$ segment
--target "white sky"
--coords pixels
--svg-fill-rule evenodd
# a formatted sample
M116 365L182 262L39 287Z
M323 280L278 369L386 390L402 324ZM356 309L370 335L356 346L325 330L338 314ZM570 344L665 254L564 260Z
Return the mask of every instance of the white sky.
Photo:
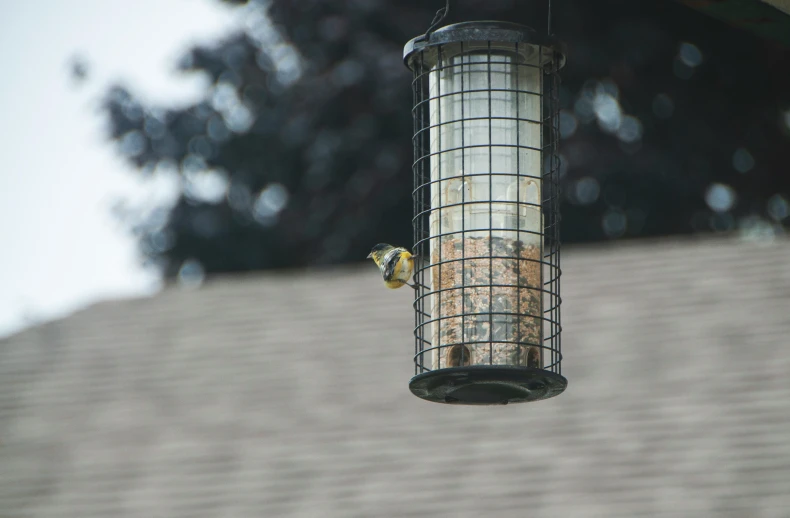
M102 114L98 112L99 99L109 84L118 79L144 99L174 105L197 99L207 86L204 77L179 75L173 72L178 57L191 43L206 42L229 31L239 21L234 11L215 0L41 0L33 2L0 2L0 112L0 326L1 337L38 321L59 317L97 300L150 293L158 289L158 278L141 268L134 240L109 211L115 200L124 196L135 200L172 196L173 186L145 184L121 159L104 137ZM75 53L85 57L89 65L87 81L77 86L69 74L69 64Z

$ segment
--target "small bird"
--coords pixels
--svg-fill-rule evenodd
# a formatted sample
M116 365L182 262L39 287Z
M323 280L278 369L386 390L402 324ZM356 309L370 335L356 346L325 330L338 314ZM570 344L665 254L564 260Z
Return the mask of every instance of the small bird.
M394 247L385 243L381 243L374 246L367 258L371 258L379 268L382 274L386 287L392 289L396 289L406 285L415 288L417 287L407 282L414 275L414 260L416 255L413 256L407 249L400 247Z
M449 349L446 354L446 366L448 367L467 366L471 364L471 356L469 348L467 346L460 344L456 344Z

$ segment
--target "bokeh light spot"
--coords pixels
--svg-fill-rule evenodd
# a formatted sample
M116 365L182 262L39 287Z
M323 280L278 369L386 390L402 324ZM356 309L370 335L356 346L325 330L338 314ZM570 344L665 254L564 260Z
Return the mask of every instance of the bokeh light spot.
M617 135L620 140L627 143L632 143L638 141L642 138L643 127L640 121L635 116L624 116L620 126L617 131Z
M227 173L223 170L212 170L190 171L184 173L185 182L184 191L185 196L196 201L214 204L218 203L224 199L227 193L229 185L229 178Z
M581 122L586 123L592 122L596 117L591 98L585 95L581 95L574 103L574 112Z
M790 204L786 198L780 194L775 194L767 201L767 209L770 216L777 222L781 221L790 216Z
M190 222L192 229L196 236L207 240L215 238L221 234L223 230L223 223L216 211L203 209L196 212Z
M205 278L205 271L202 265L199 261L192 259L188 259L183 263L178 272L177 278L179 285L185 288L197 288L202 284Z
M598 83L595 87L596 96L607 95L615 99L619 99L619 95L620 93L619 88L615 82L611 79L607 78Z
M123 154L129 157L133 158L138 156L144 152L146 147L146 137L138 130L133 130L126 133L120 140L120 149Z
M254 112L243 103L238 103L225 113L224 119L228 128L233 132L242 134L247 132L255 121Z
M228 202L231 207L232 208L237 211L242 212L248 211L252 205L252 195L248 186L242 183L232 183L228 192Z
M235 87L232 83L222 81L218 83L214 88L211 99L212 108L220 112L224 112L228 110L233 106L239 102Z
M346 87L351 86L359 82L364 77L364 67L358 61L351 59L346 59L337 65L332 72L331 77L332 83L339 87Z
M609 94L603 93L595 97L593 101L593 108L598 120L599 125L603 131L610 133L616 132L620 127L622 120L622 114L620 106L617 100Z
M584 177L577 181L575 185L575 198L578 203L584 205L588 205L594 203L598 199L600 192L600 186L597 180L591 177Z
M613 238L620 237L625 233L627 226L627 219L625 214L619 209L610 209L602 216L602 226L604 231L607 236Z
M741 173L745 173L751 170L755 165L755 161L753 157L749 151L744 148L738 148L735 152L733 156L732 161L733 166L737 171Z
M153 140L161 139L165 134L166 128L163 122L157 118L152 116L146 116L144 124L144 130L147 136Z
M716 212L727 212L733 207L736 201L736 194L733 188L728 185L717 183L709 185L705 195L705 201L710 208Z
M276 65L276 76L279 82L285 86L289 86L301 77L301 61L295 49L290 45L283 43L272 47L269 54Z
M578 127L578 121L571 111L562 109L560 112L559 117L560 134L561 138L566 139L572 137L575 133Z
M227 140L230 136L230 132L220 116L214 115L207 122L206 130L209 138L215 142L221 143Z
M674 111L674 103L668 95L662 93L655 96L652 105L653 112L659 119L667 119L671 117Z
M271 183L261 191L256 200L253 209L253 216L258 223L264 226L270 226L277 222L277 217L287 204L289 196L287 189L282 185L278 183Z
M191 172L203 171L203 170L207 169L207 164L203 157L196 154L192 154L190 153L184 157L181 163L181 169L184 174L187 174Z
M192 137L188 143L188 152L201 156L205 159L210 159L214 153L214 148L211 142L203 135L197 135L199 136Z
M758 242L768 242L773 241L781 230L777 230L772 223L757 215L751 215L738 220L739 237L744 240Z
M564 154L559 154L558 158L559 168L559 176L562 180L567 174L569 166L569 162Z
M135 122L139 122L144 117L144 112L140 104L130 98L125 98L121 103L121 109L123 113L130 121Z
M735 226L735 222L732 214L725 212L718 212L711 215L710 220L710 227L716 232L728 232L732 230Z
M693 68L698 66L702 63L703 57L702 53L696 45L686 42L680 44L678 58L686 65Z
M149 237L150 246L155 253L163 253L170 249L175 243L175 237L172 231L162 230L157 230L159 231L152 232Z

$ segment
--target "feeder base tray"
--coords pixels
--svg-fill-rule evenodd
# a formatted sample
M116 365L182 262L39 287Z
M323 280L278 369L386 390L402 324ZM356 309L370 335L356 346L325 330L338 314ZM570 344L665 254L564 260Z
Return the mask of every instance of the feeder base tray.
M563 392L567 386L567 379L560 375L543 369L525 367L477 365L439 369L414 376L410 381L409 388L414 395L429 401L452 404L479 405L492 405L536 401L553 397Z

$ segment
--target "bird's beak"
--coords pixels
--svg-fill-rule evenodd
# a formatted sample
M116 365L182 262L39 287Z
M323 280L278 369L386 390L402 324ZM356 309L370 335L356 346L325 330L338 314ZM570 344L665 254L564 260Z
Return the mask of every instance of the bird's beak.
M369 253L366 258L372 258L372 253Z

